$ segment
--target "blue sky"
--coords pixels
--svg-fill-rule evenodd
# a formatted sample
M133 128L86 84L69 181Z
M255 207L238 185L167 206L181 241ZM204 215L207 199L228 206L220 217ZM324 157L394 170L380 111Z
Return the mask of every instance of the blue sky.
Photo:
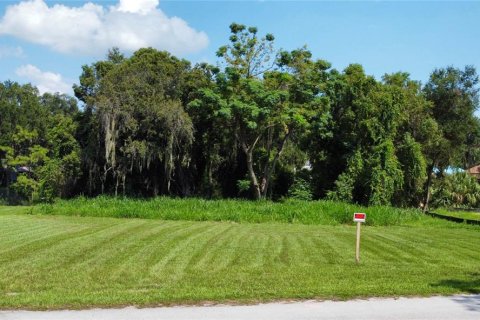
M350 63L361 63L367 72L379 78L384 74L399 71L409 72L412 78L425 82L433 68L451 65L459 67L469 64L480 68L480 2L390 2L374 1L370 2L274 1L169 1L145 0L93 1L48 1L40 0L20 1L0 0L0 81L11 79L22 83L31 82L44 91L58 90L71 93L70 85L79 79L82 64L89 64L104 57L108 47L117 46L127 53L146 45L171 51L194 62L203 61L216 63L215 50L228 41L228 25L233 21L259 27L260 33L269 32L275 34L277 47L291 50L306 44L316 57L330 61L334 67L341 70Z

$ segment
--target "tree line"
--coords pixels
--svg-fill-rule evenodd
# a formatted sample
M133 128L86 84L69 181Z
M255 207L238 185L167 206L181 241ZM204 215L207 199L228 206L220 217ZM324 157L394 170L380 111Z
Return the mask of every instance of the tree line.
M479 104L478 74L472 65L461 69L450 67L434 69L426 85L414 80L405 72L385 74L380 81L366 74L361 65L352 63L342 71L335 70L329 62L315 58L306 47L291 51L275 50L273 34L259 35L257 28L232 23L229 43L217 50L218 65L203 63L194 65L167 52L145 47L127 57L114 47L104 59L82 67L79 83L74 86L75 98L59 94L39 94L35 87L8 81L0 83L0 181L3 198L19 197L31 201L51 201L57 197L92 196L103 194L145 197L164 195L213 198L234 197L277 200L288 197L307 199L325 198L371 205L426 206L430 200L432 187L443 182L453 168L467 168L479 162L480 123L474 114Z

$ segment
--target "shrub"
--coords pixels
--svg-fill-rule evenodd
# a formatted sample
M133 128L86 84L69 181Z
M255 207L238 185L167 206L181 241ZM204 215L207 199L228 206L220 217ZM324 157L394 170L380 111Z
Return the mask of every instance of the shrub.
M480 206L480 185L475 178L464 172L456 172L451 174L446 175L444 179L438 181L432 189L432 205L435 207L470 207L474 208Z
M309 174L302 171L295 176L293 184L290 187L288 191L288 197L293 199L310 201L313 197L313 192Z

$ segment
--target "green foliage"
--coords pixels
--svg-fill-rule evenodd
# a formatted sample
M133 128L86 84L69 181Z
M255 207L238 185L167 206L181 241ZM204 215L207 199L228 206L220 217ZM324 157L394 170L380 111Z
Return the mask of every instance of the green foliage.
M238 180L237 183L237 187L240 193L244 193L250 190L251 186L251 184L250 180L246 179L242 179L244 180Z
M48 123L47 119L48 114L47 110L43 108L39 100L38 90L30 85L23 85L10 81L6 81L0 84L0 145L8 145L12 143L12 136L18 132L18 127L29 132L36 131L37 136L44 137L46 126Z
M373 154L369 162L369 168L371 168L370 185L370 196L369 205L389 205L395 192L401 188L403 183L403 173L400 169L400 164L394 152L395 151L392 140L387 139L385 142L373 149Z
M290 187L288 191L288 197L291 199L301 200L305 201L309 201L313 199L313 194L311 185L311 181L308 180L309 176L306 174L302 174L300 173L295 176L293 184Z
M274 37L268 33L264 38L258 38L257 29L234 23L230 27L232 34L230 38L231 44L220 48L216 54L223 59L225 70L217 76L216 91L203 91L203 98L194 104L207 106L214 101L217 107L216 114L223 118L225 123L229 123L235 137L235 141L245 156L245 163L255 199L266 198L271 188L272 176L286 146L291 141L298 141L312 129L320 133L327 131L325 125L328 120L328 100L322 94L326 71L330 66L327 62L312 60L312 55L305 47L291 52L275 52L273 48Z
M77 125L72 118L60 114L53 116L51 120L55 125L47 130L47 139L53 158L62 158L68 155L79 151L79 147L78 142L75 137L75 134L77 129Z
M0 146L0 158L2 165L0 172L0 186L7 187L7 196L20 196L30 202L45 198L46 189L50 190L48 199L53 197L53 188L46 188L45 172L50 172L48 176L65 174L69 178L57 179L57 185L55 196L67 196L73 188L73 183L80 174L79 144L75 136L77 127L74 117L78 111L75 100L65 95L53 94L45 94L40 97L36 91L28 92L29 86L21 87L15 84L9 84L1 88L4 92L0 105L5 106L12 101L21 101L11 111L17 114L14 118L16 124L14 128L2 124L0 130L10 130L4 138L5 145ZM21 109L29 106L38 112L34 115L29 115L36 119L23 119L22 112L30 112ZM64 163L70 168L64 170L57 166L51 168L53 163ZM63 185L58 184L61 179ZM10 195L9 190L15 192Z
M460 207L469 208L480 207L480 185L475 178L464 172L456 172L451 174L447 174L443 180L437 181L432 190L432 198L433 200L432 205L435 207Z
M358 149L353 156L349 160L347 166L347 170L339 176L335 183L335 189L327 193L327 199L338 201L354 202L354 190L360 176L364 169L364 161L361 153Z
M38 182L35 180L25 175L22 175L18 176L17 181L10 186L17 194L23 197L29 201L30 203L34 201L38 196L37 191L38 193Z
M75 183L77 178L80 176L80 159L77 153L75 151L60 159L52 159L39 169L37 174L39 178L39 196L42 201L52 202L55 198L60 197L70 196L70 190Z
M345 70L343 74L331 73L332 87L327 89L329 96L335 101L332 105L333 135L324 137L316 135L315 139L323 150L313 149L310 153L312 160L315 178L323 183L320 190L332 190L326 194L329 198L368 204L393 204L401 206L418 206L423 197L422 192L426 177L426 158L435 150L440 140L437 123L430 115L431 105L424 97L419 83L409 79L408 73L385 75L382 83L375 82L371 77L366 76L360 66L352 65ZM323 170L326 166L331 170Z
M125 180L137 173L141 174L150 173L146 180L148 184L152 185L153 194L170 192L175 168L181 166L186 162L187 150L193 139L193 131L191 119L184 110L181 101L182 76L190 66L187 62L179 60L167 53L151 49L141 49L131 57L112 67L102 80L96 99L98 106L98 111L97 115L102 126L105 152L105 160L104 179L110 175L116 181L115 195L120 183L125 194ZM163 170L163 181L156 180L159 170Z
M403 177L404 181L403 186L403 190L399 192L397 202L403 205L414 205L418 204L422 196L423 187L426 180L426 161L421 148L421 144L414 140L412 136L408 133L406 133L403 141L398 150L398 158L403 171Z
M75 116L79 112L76 99L65 94L61 94L57 93L53 94L49 93L44 93L40 98L40 102L43 107L50 113L54 115Z
M278 200L287 197L314 199L326 198L368 205L390 205L428 208L431 185L442 186L447 168L468 168L480 160L480 120L473 114L479 107L479 81L476 69L469 65L463 69L451 67L435 69L425 85L411 79L407 72L385 74L380 81L367 74L360 64L352 64L339 71L304 47L289 51L275 49L275 36L261 33L254 27L232 22L227 44L218 48L218 66L202 63L193 65L188 61L152 48L142 48L128 56L113 47L103 59L84 66L73 92L83 107L79 108L75 98L60 94L40 94L36 88L7 81L0 84L0 187L4 196L14 194L12 185L18 172L36 183L36 192L24 187L30 201L33 192L46 201L82 194L92 196L103 194L142 196L168 195L212 198L235 197ZM305 179L296 175L307 162L311 165L311 174ZM439 201L452 198L437 191L432 194Z
M40 169L38 173L40 177L39 190L40 188L39 197L43 200L49 202L53 201L57 196L61 195L61 188L64 182L64 175L60 164L58 160L50 160Z
M451 156L455 156L454 150L456 150L466 143L466 137L470 132L475 123L473 112L478 108L478 97L479 89L477 86L479 79L474 67L470 66L466 66L464 70L457 69L452 67L437 69L431 74L429 82L425 86L424 90L427 97L433 104L432 114L441 127L442 132L448 141L449 152Z
M432 148L425 149L429 160L428 177L426 188L425 204L424 208L428 209L429 191L434 169L438 169L442 171L449 166L456 167L466 167L468 160L465 156L474 153L472 149L473 138L478 131L479 123L473 112L479 108L479 90L478 85L479 79L474 67L470 66L466 66L464 70L457 69L452 67L437 69L432 72L429 82L425 85L424 90L426 98L432 103L432 115L438 125L438 131L436 140L436 145Z

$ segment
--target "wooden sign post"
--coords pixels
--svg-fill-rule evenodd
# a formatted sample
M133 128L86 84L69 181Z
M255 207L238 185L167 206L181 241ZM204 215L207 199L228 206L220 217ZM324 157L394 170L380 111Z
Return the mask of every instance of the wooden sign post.
M357 222L356 235L356 254L355 258L357 265L360 261L360 241L361 227L361 223L364 223L366 219L366 214L364 213L354 213L354 222Z

